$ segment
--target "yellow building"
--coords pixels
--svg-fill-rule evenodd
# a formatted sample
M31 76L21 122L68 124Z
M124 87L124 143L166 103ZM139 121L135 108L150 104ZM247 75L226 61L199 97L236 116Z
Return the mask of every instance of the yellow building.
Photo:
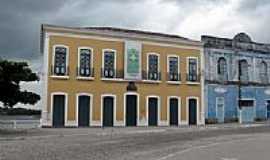
M89 126L168 126L173 125L177 126L193 124L204 125L203 77L201 76L203 64L202 53L202 43L178 36L159 33L104 27L77 28L48 25L42 25L41 30L41 48L44 58L44 80L42 122L42 127L66 127Z

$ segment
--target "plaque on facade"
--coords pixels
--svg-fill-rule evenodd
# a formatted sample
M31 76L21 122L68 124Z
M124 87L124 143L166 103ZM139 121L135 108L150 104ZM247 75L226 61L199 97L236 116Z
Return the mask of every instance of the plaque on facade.
M141 44L140 42L132 41L125 41L125 60L124 58L125 66L125 76L124 74L125 79L132 80L141 80Z

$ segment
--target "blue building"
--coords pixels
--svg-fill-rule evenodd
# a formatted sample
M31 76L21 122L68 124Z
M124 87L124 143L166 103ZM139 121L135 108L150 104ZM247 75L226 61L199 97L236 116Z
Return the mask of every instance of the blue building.
M204 70L205 78L205 118L210 121L218 121L219 123L230 122L238 120L241 122L251 122L255 120L265 120L270 118L270 83L269 79L270 73L270 44L265 44L253 42L247 34L243 33L238 33L233 39L221 38L209 36L202 36L202 42L204 43L205 71Z

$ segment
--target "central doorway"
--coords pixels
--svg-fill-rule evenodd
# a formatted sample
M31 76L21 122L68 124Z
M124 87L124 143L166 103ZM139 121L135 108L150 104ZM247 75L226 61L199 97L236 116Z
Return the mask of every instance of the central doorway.
M125 104L126 108L126 126L136 126L137 124L137 104L138 106L137 102L138 98L137 95L126 95L126 100Z
M178 126L179 118L179 105L178 98L170 98L169 101L169 122L171 126Z
M114 100L115 100L113 96L107 96L103 97L103 127L113 127L114 115Z
M79 96L78 97L78 126L81 127L85 127L89 126L90 116L90 96L85 95L81 95Z
M197 111L198 113L197 108L197 99L193 98L192 98L188 100L188 104L189 118L189 125L196 125L197 123Z
M156 97L149 97L148 100L148 125L151 126L157 126L158 124L158 98Z

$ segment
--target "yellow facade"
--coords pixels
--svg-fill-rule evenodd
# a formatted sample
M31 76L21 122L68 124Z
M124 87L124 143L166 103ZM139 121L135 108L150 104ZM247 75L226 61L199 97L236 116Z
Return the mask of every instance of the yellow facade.
M112 94L116 96L116 121L123 122L125 118L124 115L124 94L128 93L127 88L128 82L123 79L102 80L101 74L102 62L102 49L111 49L116 50L116 68L120 70L124 70L125 41L121 39L108 36L107 37L88 34L78 34L66 31L52 30L47 29L44 33L63 33L61 34L50 34L46 35L47 40L47 44L44 45L45 51L44 53L47 73L46 78L47 81L45 86L46 94L46 107L44 107L47 116L42 124L50 126L52 120L50 116L52 103L51 96L52 93L63 92L68 95L67 112L67 123L76 126L76 118L77 114L76 105L76 95L80 93L88 93L93 95L92 100L92 112L90 116L92 122L97 122L100 126L102 121L101 96L103 94ZM167 100L169 96L176 96L181 98L181 120L183 124L187 124L188 115L187 97L194 97L198 98L199 109L198 113L199 117L197 124L203 124L204 120L203 113L202 90L202 86L201 82L191 84L186 81L187 65L187 57L194 57L198 58L199 73L201 70L201 51L200 46L196 47L185 44L156 43L155 41L147 40L148 41L135 39L136 41L140 41L142 44L141 60L142 68L146 70L147 60L147 53L154 52L160 55L160 62L161 81L156 83L155 82L135 81L135 84L138 89L135 93L139 95L139 122L147 117L146 106L147 108L146 101L147 96L154 95L159 96L160 102L160 117L161 125L168 124L168 104ZM89 47L93 49L93 67L95 70L94 79L90 80L85 80L77 79L76 67L78 66L78 47ZM68 46L69 53L68 60L69 72L68 77L64 78L55 77L51 75L51 67L53 64L53 47L56 45L63 45ZM167 63L167 56L171 54L180 56L180 62L181 84L171 84L166 81Z

